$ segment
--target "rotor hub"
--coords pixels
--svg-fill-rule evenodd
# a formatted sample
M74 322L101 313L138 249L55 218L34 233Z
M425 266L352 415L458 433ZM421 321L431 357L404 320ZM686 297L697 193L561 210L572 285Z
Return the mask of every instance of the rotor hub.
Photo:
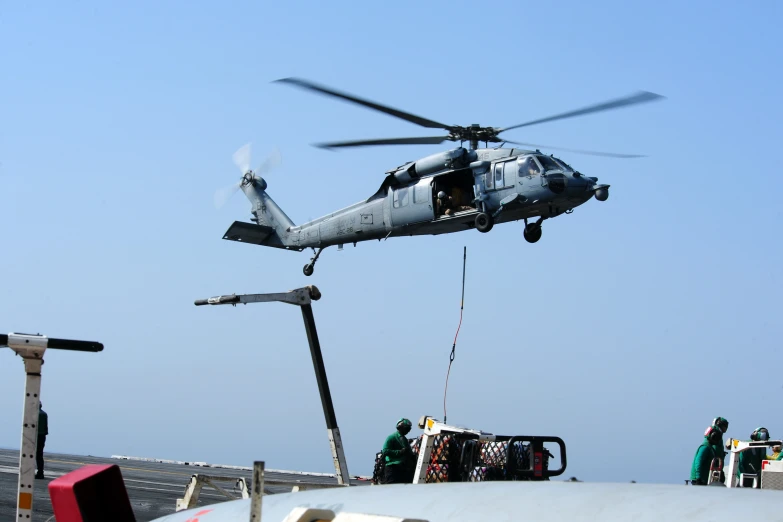
M474 124L468 127L454 126L449 128L450 133L448 139L452 141L489 142L495 143L502 141L497 137L498 129L491 127L483 127L477 124Z

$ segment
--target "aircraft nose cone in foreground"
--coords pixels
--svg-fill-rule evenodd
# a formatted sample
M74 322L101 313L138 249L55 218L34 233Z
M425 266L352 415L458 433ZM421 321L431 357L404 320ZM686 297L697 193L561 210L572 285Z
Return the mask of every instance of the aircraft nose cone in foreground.
M561 481L542 482L473 482L342 487L263 496L261 522L278 522L286 520L314 520L301 513L299 517L287 518L297 508L317 508L323 510L318 518L340 522L342 514L356 513L397 518L382 519L392 522L411 520L434 522L493 522L503 520L546 522L734 522L751 519L755 522L780 522L783 492L746 489L727 490L721 487L619 483L607 484ZM197 517L200 522L245 522L250 520L250 499L226 502L184 511L158 519L154 522L185 522ZM352 517L350 521L362 521L362 517Z

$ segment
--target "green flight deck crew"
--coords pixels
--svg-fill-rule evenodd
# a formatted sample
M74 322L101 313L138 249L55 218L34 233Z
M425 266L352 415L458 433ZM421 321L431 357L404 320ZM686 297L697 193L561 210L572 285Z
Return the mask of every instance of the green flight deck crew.
M721 463L725 464L726 450L724 446L723 436L721 435L725 434L728 428L729 424L728 420L722 417L718 417L713 420L712 427L718 428L720 432L720 438L719 443L715 445L715 449L717 453L717 456L721 459Z
M711 464L714 458L721 458L720 454L716 451L716 446L720 445L721 433L719 429L715 427L710 427L705 434L704 440L697 450L693 460L690 478L692 485L707 485L708 481Z
M761 447L746 450L740 453L737 472L736 476L739 477L739 473L748 474L757 474L760 478L762 463L766 456L766 448ZM770 438L768 430L763 427L758 427L750 436L750 441L766 441Z
M37 479L44 479L44 458L43 454L46 441L46 437L48 434L48 415L42 408L42 403L39 402L39 410L37 430L36 461L36 467L37 471L35 477Z
M406 436L410 431L412 427L412 422L404 417L397 422L397 431L387 437L384 443L382 451L382 456L385 460L384 484L405 483L412 483L416 460Z

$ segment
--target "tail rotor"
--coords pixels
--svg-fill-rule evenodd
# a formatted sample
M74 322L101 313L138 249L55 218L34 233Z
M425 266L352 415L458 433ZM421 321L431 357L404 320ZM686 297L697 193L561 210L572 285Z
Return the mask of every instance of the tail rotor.
M232 156L233 161L240 171L242 178L237 182L216 191L214 195L214 203L216 208L220 210L243 185L254 184L260 182L265 186L266 184L262 176L266 174L282 163L282 158L279 150L276 146L269 155L259 166L255 172L250 169L251 161L251 143L247 143L238 149Z
M251 143L247 143L241 147L233 154L232 158L235 164L240 170L241 175L245 175L250 169L251 161Z

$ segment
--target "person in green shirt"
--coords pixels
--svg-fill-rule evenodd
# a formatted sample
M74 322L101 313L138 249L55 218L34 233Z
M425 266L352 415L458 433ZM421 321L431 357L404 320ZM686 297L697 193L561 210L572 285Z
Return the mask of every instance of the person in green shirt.
M416 460L406 436L410 431L412 427L411 421L405 418L401 418L396 425L396 432L388 436L384 443L382 451L382 457L385 461L384 480L383 484L406 483L412 483Z
M737 478L740 473L749 474L754 474L758 475L760 483L760 477L762 466L762 462L766 456L766 448L761 447L746 450L740 453L737 472ZM763 427L758 427L750 436L750 441L766 441L770 438L768 430Z
M723 439L723 434L725 434L728 428L729 424L728 420L722 417L716 417L713 421L712 426L719 429L720 433L720 438L719 443L715 445L715 449L718 457L721 459L721 463L725 465L726 448L725 450Z
M711 464L714 458L721 458L715 447L720 445L722 434L719 428L712 426L706 431L702 444L698 448L694 457L691 470L690 479L692 485L707 485L708 481Z
M46 440L46 436L48 435L48 415L42 408L42 403L39 403L39 412L37 430L36 459L36 464L37 472L35 476L36 479L44 479L44 459L43 452Z

